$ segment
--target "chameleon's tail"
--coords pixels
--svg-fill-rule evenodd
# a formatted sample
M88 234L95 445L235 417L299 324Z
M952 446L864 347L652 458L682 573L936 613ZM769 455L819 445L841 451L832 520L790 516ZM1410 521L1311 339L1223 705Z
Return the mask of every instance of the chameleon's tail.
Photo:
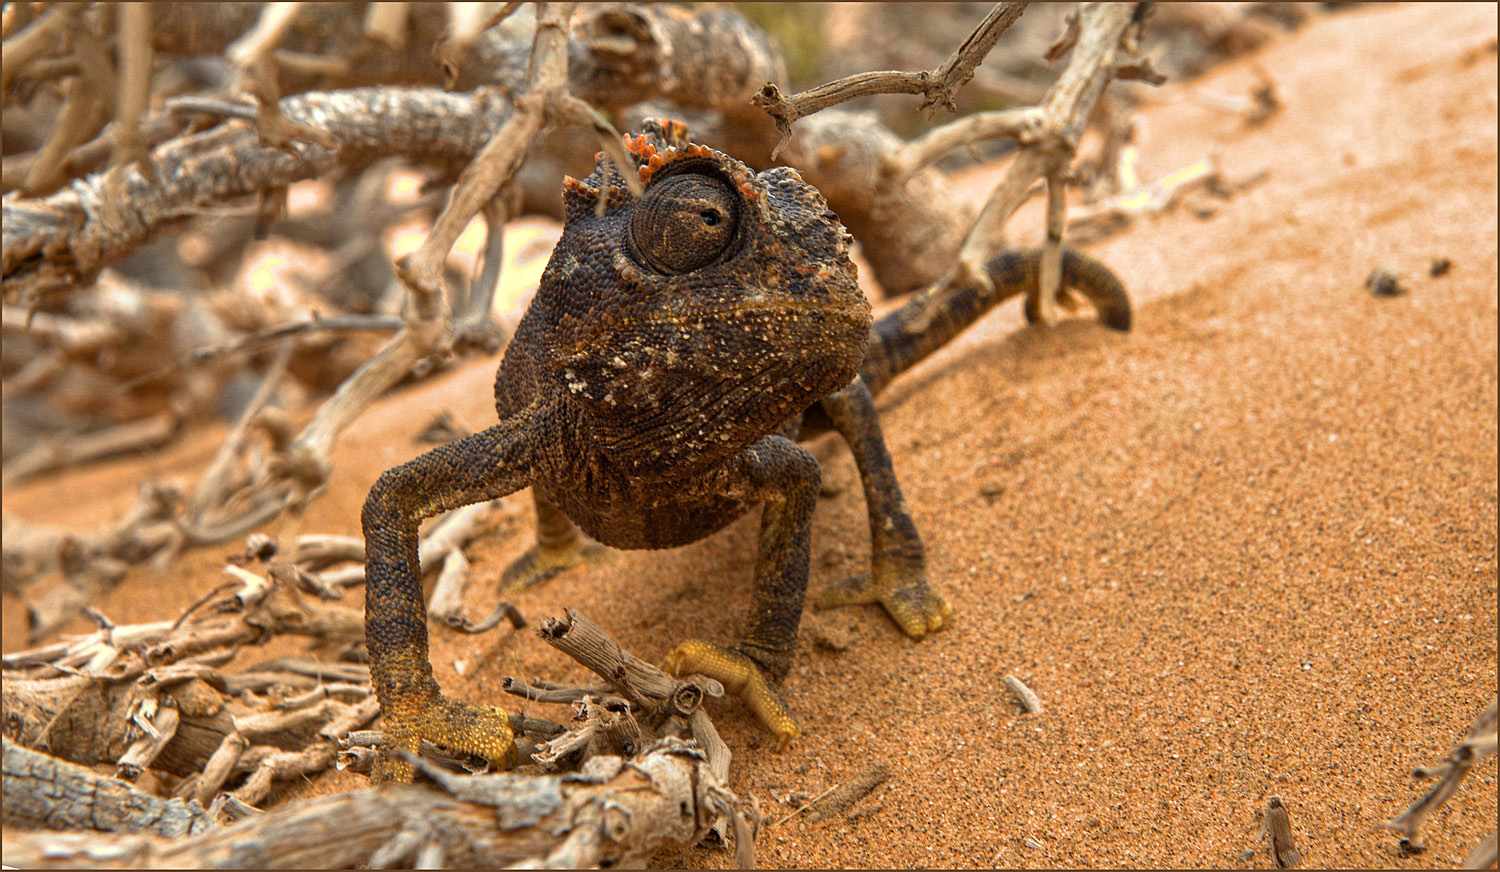
M891 380L940 348L999 303L1035 287L1039 277L1041 249L1006 252L993 258L988 264L994 290L987 294L969 286L936 298L928 291L920 292L902 306L879 320L872 327L860 372L872 393L877 395ZM1129 331L1131 323L1131 304L1122 283L1106 265L1083 253L1065 249L1062 264L1062 286L1077 289L1094 307L1101 323L1118 330Z

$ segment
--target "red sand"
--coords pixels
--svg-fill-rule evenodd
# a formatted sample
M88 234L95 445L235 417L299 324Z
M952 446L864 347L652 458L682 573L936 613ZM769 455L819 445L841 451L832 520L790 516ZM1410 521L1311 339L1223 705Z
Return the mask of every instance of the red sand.
M1497 146L1495 5L1368 7L1328 17L1193 84L1165 87L1139 120L1140 175L1149 180L1212 153L1231 180L1270 173L1205 222L1180 209L1091 249L1124 277L1138 306L1135 333L1123 337L1078 320L1051 331L1024 328L1014 307L992 316L892 388L880 405L897 470L929 550L931 576L956 606L953 626L927 642L909 642L876 607L808 614L799 658L784 686L806 732L789 753L775 754L741 706L725 703L715 717L735 754L733 786L776 821L791 811L787 795L814 796L883 760L894 775L859 807L876 809L856 821L790 822L763 832L759 858L765 866L1262 866L1253 813L1271 793L1284 797L1306 866L1455 866L1496 825L1496 765L1493 757L1428 825L1429 854L1402 860L1394 836L1378 827L1421 793L1409 770L1442 757L1496 692ZM516 600L532 622L576 606L642 656L660 657L684 636L732 639L747 605L756 521L675 552L624 554L607 566L576 571ZM490 422L494 361L481 361L378 404L341 443L331 490L311 508L306 530L355 534L364 494L378 472L417 453L412 437L439 410L451 407L474 427ZM95 525L131 504L138 481L160 473L195 478L223 434L215 429L154 460L89 468L6 491L5 510L34 521ZM582 677L530 633L466 637L434 629L438 679L457 696L498 699L501 675ZM838 493L820 503L814 535L813 591L865 565L869 535L852 462L841 444L827 438L815 446ZM189 554L164 579L141 568L100 606L117 622L162 619L216 584L224 548ZM1189 93L1248 94L1258 66L1271 76L1285 109L1258 129L1186 98ZM528 499L513 497L499 534L472 548L479 579L490 580L529 543ZM1412 293L1375 299L1360 285L1381 264L1400 271ZM1023 716L999 679L1014 672L1040 696L1045 712ZM337 774L278 794L292 797L355 787L359 779ZM21 647L21 604L5 599L6 650ZM728 866L731 854L698 848L678 862ZM488 611L493 589L476 583L467 600L472 614ZM1442 255L1455 264L1448 277L1428 278L1428 261Z

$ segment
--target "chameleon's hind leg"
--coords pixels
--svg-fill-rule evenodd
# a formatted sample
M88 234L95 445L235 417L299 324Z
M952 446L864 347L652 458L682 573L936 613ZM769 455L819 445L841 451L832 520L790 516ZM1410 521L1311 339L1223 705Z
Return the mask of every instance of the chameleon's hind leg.
M872 548L870 573L845 579L827 588L815 603L821 608L853 604L880 603L908 636L918 639L940 628L953 612L949 603L927 580L924 549L895 476L871 393L861 376L849 385L822 401L822 407L850 447L858 466L868 508Z
M586 536L565 513L535 487L531 490L535 502L537 542L503 571L500 583L500 595L504 596L547 580L569 569L581 566L598 564L613 559L614 551Z

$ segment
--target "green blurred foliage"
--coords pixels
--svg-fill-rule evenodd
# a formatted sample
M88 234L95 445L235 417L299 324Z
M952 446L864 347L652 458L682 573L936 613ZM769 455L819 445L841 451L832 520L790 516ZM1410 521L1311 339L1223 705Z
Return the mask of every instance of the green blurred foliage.
M822 30L827 10L827 3L768 2L764 3L732 3L727 5L772 36L782 53L787 65L790 87L795 91L821 84L823 79L823 57L826 51L822 41Z

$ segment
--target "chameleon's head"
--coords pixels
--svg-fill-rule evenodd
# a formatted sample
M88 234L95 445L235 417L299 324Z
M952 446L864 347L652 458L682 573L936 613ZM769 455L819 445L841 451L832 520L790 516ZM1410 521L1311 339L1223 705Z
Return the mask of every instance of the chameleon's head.
M848 255L850 237L819 192L788 167L758 173L716 150L689 143L681 123L648 124L643 135L625 139L644 193L632 196L611 161L603 157L587 180L565 182L566 228L543 275L532 314L545 318L549 335L546 366L603 432L616 431L633 442L658 425L677 434L658 446L666 454L704 453L712 446L734 451L772 431L782 421L854 379L863 356L872 314Z

